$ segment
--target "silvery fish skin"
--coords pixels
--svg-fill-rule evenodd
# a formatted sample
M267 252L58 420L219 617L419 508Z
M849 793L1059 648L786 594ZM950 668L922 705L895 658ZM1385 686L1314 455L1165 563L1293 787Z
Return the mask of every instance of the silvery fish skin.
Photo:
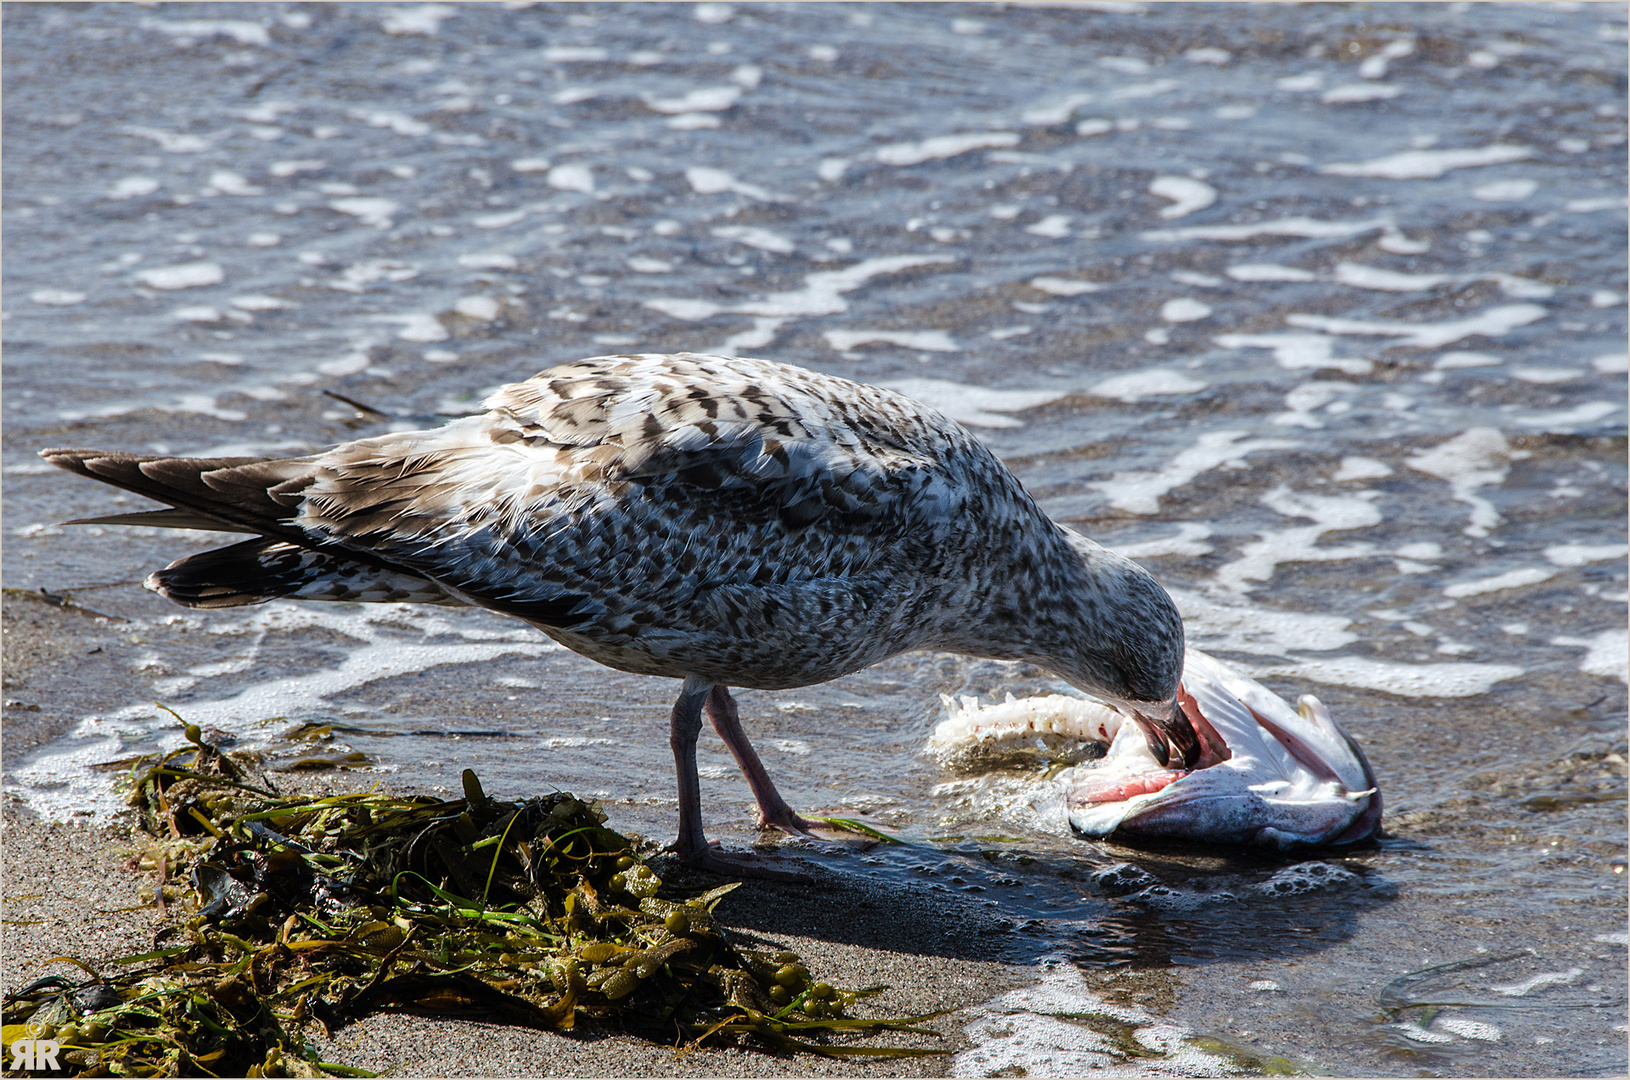
M969 698L937 730L929 748L948 766L965 768L1003 743L1042 741L1055 756L1073 743L1108 742L1109 750L1101 759L1073 765L1051 778L1045 801L1061 800L1071 828L1088 838L1179 839L1286 849L1358 843L1379 833L1383 800L1364 754L1315 697L1305 694L1295 710L1271 691L1198 650L1187 649L1179 703L1201 739L1203 754L1193 770L1171 770L1156 762L1141 729L1101 702L1059 696L1012 701L982 709Z

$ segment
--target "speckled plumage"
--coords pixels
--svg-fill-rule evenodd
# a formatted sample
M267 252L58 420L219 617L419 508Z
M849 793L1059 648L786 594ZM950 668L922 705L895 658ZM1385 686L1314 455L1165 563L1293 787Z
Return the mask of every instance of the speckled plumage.
M348 443L309 457L265 460L167 459L91 451L45 451L56 464L171 504L175 509L98 520L244 530L262 538L180 560L149 578L150 587L193 606L227 606L275 598L470 602L522 618L577 652L622 670L687 679L687 686L786 688L829 680L908 649L934 648L1038 663L1100 698L1169 711L1182 662L1182 631L1172 602L1145 571L1048 519L995 455L948 417L893 392L762 360L681 354L598 357L558 366L494 393L483 412L433 430L395 433Z

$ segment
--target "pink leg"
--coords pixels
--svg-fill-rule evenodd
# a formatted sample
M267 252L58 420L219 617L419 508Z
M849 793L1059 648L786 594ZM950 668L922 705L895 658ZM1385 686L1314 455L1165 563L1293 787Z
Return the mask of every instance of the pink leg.
M742 728L736 703L724 685L714 685L706 700L706 712L716 731L729 748L755 797L760 812L759 821L761 827L773 826L793 835L812 837L810 822L793 811L776 789Z
M799 872L774 869L765 860L751 854L726 852L706 839L702 823L699 778L696 769L696 746L704 703L711 701L710 691L723 691L707 683L687 678L670 717L670 744L674 754L679 801L679 833L675 848L682 862L688 866L728 876L746 876L807 883L812 879Z

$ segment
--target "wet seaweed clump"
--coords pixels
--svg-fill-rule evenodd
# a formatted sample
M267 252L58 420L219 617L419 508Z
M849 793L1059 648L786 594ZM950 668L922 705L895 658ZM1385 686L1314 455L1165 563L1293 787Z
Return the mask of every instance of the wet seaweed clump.
M138 860L160 874L150 899L175 917L155 938L155 950L92 967L76 960L88 978L46 977L4 998L5 1045L18 1038L53 1039L69 1075L369 1076L374 1074L323 1059L313 1040L382 1009L469 1017L559 1031L592 1024L682 1046L746 1043L774 1052L910 1057L939 1050L876 1044L882 1032L936 1033L917 1026L926 1016L893 1021L850 1018L854 1001L882 989L841 990L814 978L795 954L739 947L712 912L731 884L688 899L664 900L662 883L627 838L606 827L602 810L563 792L515 803L487 797L474 773L465 771L462 800L364 794L282 796L246 757L224 754L189 726L191 745L133 766L131 798L146 834Z

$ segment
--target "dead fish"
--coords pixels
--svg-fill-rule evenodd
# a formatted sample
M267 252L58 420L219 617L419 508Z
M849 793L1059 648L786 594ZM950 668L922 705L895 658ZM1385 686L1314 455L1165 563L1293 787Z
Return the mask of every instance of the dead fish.
M1055 759L1078 760L1085 744L1108 744L1102 758L1074 764L1053 775L1030 801L1042 819L1064 817L1075 832L1089 838L1180 839L1291 850L1298 847L1353 844L1378 835L1382 814L1382 795L1362 750L1314 695L1302 695L1296 709L1260 684L1198 650L1188 648L1178 703L1200 739L1201 753L1192 768L1171 768L1155 759L1140 727L1110 705L1090 699L1059 696L1017 699L984 708L967 697L935 731L928 748L946 767L964 772L1034 755L1039 746Z

